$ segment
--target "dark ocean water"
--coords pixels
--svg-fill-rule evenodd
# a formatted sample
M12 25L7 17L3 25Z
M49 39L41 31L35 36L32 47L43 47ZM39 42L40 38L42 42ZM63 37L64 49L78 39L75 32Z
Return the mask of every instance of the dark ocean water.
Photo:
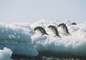
M78 57L74 58L68 58L60 57L48 56L39 56L33 57L21 56L15 55L11 57L10 60L86 60L86 58L80 58L82 57L78 58L80 57L76 58Z

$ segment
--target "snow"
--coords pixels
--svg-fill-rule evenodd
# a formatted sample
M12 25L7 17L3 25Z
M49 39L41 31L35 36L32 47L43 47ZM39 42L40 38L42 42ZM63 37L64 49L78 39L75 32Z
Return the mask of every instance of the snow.
M16 23L10 24L0 23L0 49L4 49L2 48L6 47L12 50L13 54L22 55L29 56L33 57L39 55L37 54L50 55L61 57L86 57L86 25L84 22L83 24L71 25L71 22L67 20L63 22L59 20L49 21L44 20L40 20L40 21L33 23L35 24L23 23ZM61 23L65 23L66 24L71 35L69 35L67 36L62 34L62 29L60 27L56 27ZM34 31L34 28L38 26L40 26L44 28L49 35L43 35L41 38L40 32L36 31ZM55 37L52 31L50 30L52 29L46 28L50 25L53 25L58 29L59 33L59 35L62 37Z
M35 49L37 49L39 53L46 55L53 55L61 57L86 57L86 25L84 24L71 25L70 21L65 21L71 35L67 36L63 35L61 31L63 31L59 28L58 27L59 33L61 37L54 37L51 35L45 35L41 37L36 31L35 33L32 37L32 43ZM46 29L48 33L51 33L50 28L49 30L46 26L42 26L45 27L45 31ZM53 26L59 25L57 24Z
M3 50L0 50L0 60L9 60L12 54L12 51L8 48L5 47Z

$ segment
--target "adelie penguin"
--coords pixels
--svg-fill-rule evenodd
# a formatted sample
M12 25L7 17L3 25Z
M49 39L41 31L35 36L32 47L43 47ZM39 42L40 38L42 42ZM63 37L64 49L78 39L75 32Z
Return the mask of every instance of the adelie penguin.
M44 34L47 35L48 35L46 31L43 27L39 26L38 26L34 28L34 31L38 30L41 34L41 38Z
M62 23L57 26L60 27L61 27L63 31L63 35L70 35L70 34L67 27L64 23Z
M76 24L78 23L75 22L71 23L71 25L78 25Z
M56 38L56 36L60 37L60 36L56 27L52 25L49 25L48 28L52 28L51 29L55 35Z

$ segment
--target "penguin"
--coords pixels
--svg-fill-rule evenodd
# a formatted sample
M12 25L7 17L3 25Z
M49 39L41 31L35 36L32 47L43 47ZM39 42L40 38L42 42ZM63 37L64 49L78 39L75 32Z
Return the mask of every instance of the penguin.
M43 27L39 26L38 26L34 28L34 31L38 30L38 32L39 30L43 37L44 33L46 35L48 35L46 31Z
M52 25L49 25L48 28L52 28L51 29L55 35L56 36L60 37L60 36L56 27Z
M70 35L70 34L67 27L64 23L62 23L57 26L60 27L61 27L64 33L62 34L65 35Z
M75 22L71 23L71 25L78 25L76 24L78 23Z

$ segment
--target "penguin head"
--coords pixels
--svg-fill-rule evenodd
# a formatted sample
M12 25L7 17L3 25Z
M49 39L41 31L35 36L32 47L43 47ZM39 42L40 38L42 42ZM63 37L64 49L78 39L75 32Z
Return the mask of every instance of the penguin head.
M41 28L42 27L38 26L34 28L34 31L39 30L41 30Z
M34 31L38 30L36 29L38 28L34 28Z
M48 28L53 28L54 26L53 25L49 25Z
M66 25L63 23L59 24L58 27L60 27L64 28Z
M75 22L71 23L71 25L78 25L76 24L78 23Z

